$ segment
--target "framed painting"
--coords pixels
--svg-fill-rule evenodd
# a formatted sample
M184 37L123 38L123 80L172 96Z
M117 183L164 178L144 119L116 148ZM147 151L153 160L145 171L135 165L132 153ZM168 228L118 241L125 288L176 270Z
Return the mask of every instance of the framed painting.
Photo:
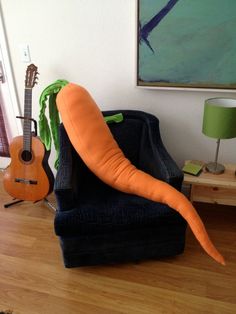
M143 0L138 0L138 17L137 70L137 85L140 86L166 88L203 89L226 90L236 91L236 0Z

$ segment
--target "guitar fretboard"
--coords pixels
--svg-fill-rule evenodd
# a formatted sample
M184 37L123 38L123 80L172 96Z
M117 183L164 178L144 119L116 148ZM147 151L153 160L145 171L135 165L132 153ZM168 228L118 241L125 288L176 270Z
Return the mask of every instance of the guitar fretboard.
M31 129L31 120L24 119L23 128L23 150L30 151L31 151L31 136L32 138ZM25 88L24 101L24 117L27 118L31 118L32 112L32 89L28 88Z

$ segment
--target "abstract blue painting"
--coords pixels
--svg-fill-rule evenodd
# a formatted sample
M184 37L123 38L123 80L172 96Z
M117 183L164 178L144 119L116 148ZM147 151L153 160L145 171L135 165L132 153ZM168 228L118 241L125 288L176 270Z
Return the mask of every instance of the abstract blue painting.
M236 0L138 0L138 46L137 85L142 86L213 89L236 89Z

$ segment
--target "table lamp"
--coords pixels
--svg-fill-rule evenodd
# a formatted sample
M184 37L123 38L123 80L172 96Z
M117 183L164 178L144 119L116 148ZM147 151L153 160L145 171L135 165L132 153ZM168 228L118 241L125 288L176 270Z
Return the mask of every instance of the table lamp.
M236 137L236 99L222 98L212 98L205 101L202 131L205 135L213 138L217 139L217 146L216 150L215 161L211 162L206 165L206 169L210 172L214 174L218 174L223 173L225 169L224 166L218 163L218 157L220 141L222 139L230 139Z

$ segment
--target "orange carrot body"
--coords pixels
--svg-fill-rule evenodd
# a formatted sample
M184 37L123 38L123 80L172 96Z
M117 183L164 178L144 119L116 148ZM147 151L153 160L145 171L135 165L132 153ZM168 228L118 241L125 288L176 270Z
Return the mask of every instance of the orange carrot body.
M114 139L110 130L104 120L101 112L88 92L83 88L77 85L71 83L62 88L57 97L56 101L63 123L71 142L78 153L90 170L103 181L114 188L124 192L141 196L154 201L164 203L179 212L188 223L194 234L206 252L217 261L224 265L224 259L214 246L209 238L203 223L195 209L185 196L168 184L160 180L156 179L142 171L137 169L125 156Z

